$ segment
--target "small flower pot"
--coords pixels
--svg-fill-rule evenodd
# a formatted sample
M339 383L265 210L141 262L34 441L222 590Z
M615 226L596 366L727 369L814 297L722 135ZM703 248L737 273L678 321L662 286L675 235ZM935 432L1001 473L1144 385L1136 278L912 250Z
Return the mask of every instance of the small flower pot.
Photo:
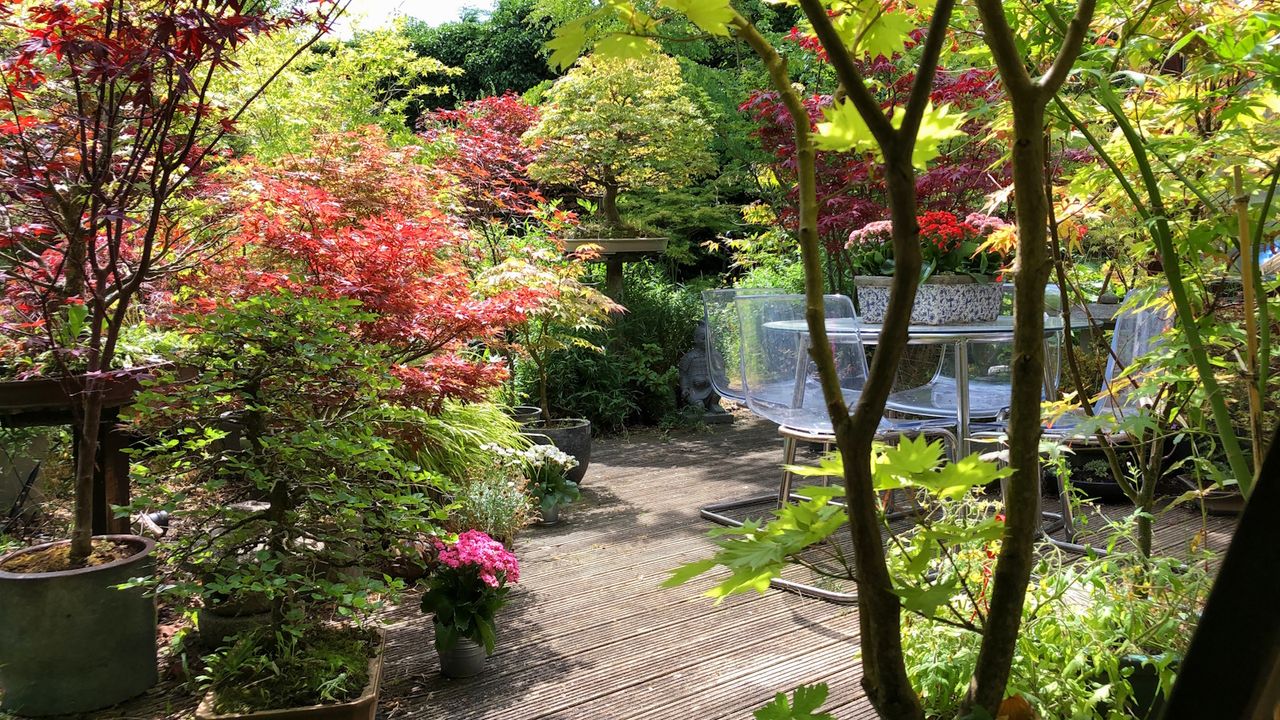
M910 320L914 325L947 325L992 322L999 316L1004 294L1002 285L988 278L978 279L968 275L933 276L918 286ZM883 322L888 304L892 281L891 277L869 276L856 276L855 280L861 320L871 323Z
M548 526L558 524L560 520L560 505L555 505L548 508L543 508L540 513L541 517L539 524Z
M521 432L534 443L555 445L561 451L572 456L578 461L578 466L567 472L567 479L576 484L580 484L586 473L591 457L592 442L590 421L585 419L564 419L549 421L535 421L526 424Z
M440 663L441 673L447 677L457 679L473 677L483 672L486 666L487 654L483 645L467 638L458 638L454 647L444 652L438 652Z

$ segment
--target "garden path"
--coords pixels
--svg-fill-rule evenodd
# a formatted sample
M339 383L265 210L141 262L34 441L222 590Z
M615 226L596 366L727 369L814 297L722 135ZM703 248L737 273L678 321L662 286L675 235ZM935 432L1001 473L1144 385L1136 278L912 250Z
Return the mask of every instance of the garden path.
M515 543L522 563L522 581L499 617L499 644L485 675L462 681L441 678L432 644L431 622L411 602L389 613L389 645L379 717L388 720L678 720L745 719L778 692L821 680L832 687L826 708L841 720L875 717L859 686L857 614L853 609L778 591L727 600L717 606L700 594L715 581L710 575L675 590L658 587L671 568L709 555L708 522L699 518L697 507L715 501L776 491L781 445L773 426L742 416L734 426L668 436L649 431L598 441L581 502L565 511L560 526L527 530ZM168 683L118 711L97 717L130 718L189 718L190 702ZM1203 528L1198 513L1178 507L1162 517L1156 543L1175 553ZM1230 522L1211 518L1205 535L1209 547L1222 550L1230 538Z

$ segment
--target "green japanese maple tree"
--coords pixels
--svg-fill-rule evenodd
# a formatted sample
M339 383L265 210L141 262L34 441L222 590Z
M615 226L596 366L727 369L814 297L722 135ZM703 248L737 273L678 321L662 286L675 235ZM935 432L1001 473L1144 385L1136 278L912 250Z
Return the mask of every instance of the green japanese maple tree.
M679 64L674 58L653 52L642 59L614 56L602 51L599 55L585 57L549 90L540 122L525 135L526 142L539 148L540 158L528 168L531 176L544 182L573 185L599 198L599 212L607 228L616 229L623 225L616 203L621 192L642 187L658 191L679 188L716 168L709 148L713 132L686 91Z

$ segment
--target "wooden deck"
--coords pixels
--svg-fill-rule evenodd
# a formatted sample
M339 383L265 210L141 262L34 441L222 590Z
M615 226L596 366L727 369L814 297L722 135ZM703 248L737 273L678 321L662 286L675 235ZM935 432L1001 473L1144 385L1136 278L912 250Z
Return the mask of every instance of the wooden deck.
M671 568L709 554L708 523L698 517L700 504L775 491L781 445L771 425L741 419L735 426L670 438L648 432L598 442L581 503L565 511L560 527L529 529L515 544L522 563L522 580L499 619L499 645L485 675L457 682L441 678L432 644L431 622L411 603L389 614L389 646L379 717L389 720L531 720L536 718L626 720L744 719L778 692L822 680L832 687L826 708L842 720L874 716L859 687L857 616L853 609L780 591L728 600L718 606L699 594L713 583L708 577L674 590L657 586ZM1157 544L1173 552L1203 529L1210 548L1225 548L1231 524L1215 519L1204 529L1198 513L1180 507L1163 516ZM143 718L188 717L192 702L167 683L126 707L96 717Z

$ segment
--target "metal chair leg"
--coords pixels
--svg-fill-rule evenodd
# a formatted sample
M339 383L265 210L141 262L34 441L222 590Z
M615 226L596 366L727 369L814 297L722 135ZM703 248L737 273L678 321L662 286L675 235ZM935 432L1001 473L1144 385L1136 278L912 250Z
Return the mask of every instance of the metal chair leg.
M793 437L788 436L784 438L784 466L783 475L778 495L778 504L780 508L786 503L790 496L791 489L793 482L793 473L785 467L795 464L794 463L797 450L797 440Z

